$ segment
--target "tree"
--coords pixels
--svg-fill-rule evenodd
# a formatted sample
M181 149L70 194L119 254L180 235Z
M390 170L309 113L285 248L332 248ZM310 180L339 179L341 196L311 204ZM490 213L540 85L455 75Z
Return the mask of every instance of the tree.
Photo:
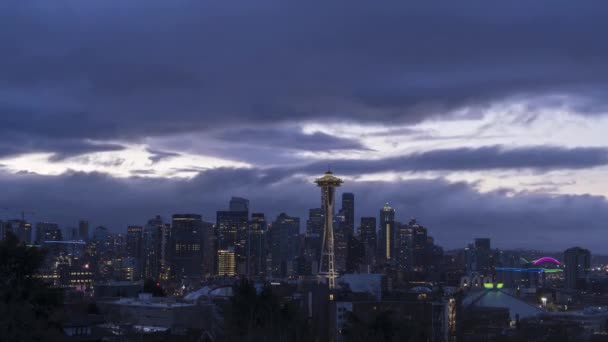
M165 297L166 295L164 291L160 285L160 283L156 282L153 279L150 278L146 279L144 283L143 290L146 293L151 293L153 297Z
M4 341L14 341L59 340L63 335L61 329L60 320L62 312L63 299L62 293L59 289L54 289L35 276L44 259L44 252L34 247L28 247L18 241L17 237L11 233L7 233L5 240L0 242L0 335Z
M233 296L225 312L225 333L227 341L310 341L310 330L305 319L294 303L290 302L282 303L278 296L274 295L270 286L265 286L258 294L254 286L248 280L243 278L233 286Z
M351 312L347 312L345 328L343 330L344 340L349 342L396 341L424 341L428 340L424 334L424 331L418 327L418 323L411 320L397 320L393 312L384 310L375 314L369 322L364 321L355 314Z

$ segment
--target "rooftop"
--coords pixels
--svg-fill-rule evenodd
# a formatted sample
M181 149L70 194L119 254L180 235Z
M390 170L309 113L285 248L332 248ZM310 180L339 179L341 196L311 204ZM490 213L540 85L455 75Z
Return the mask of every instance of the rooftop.
M508 308L511 319L514 321L517 315L521 319L535 316L541 313L542 310L516 297L501 290L485 290L483 291L470 293L463 301L464 306L481 307Z

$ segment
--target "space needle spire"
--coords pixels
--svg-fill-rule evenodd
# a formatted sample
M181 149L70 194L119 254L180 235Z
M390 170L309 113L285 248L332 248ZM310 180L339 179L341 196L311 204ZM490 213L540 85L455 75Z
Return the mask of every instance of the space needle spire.
M314 181L321 189L322 209L324 216L324 226L322 244L321 254L319 262L319 280L325 280L330 290L335 288L335 280L337 276L335 269L334 239L333 220L335 197L335 188L340 186L344 181L334 176L330 169L321 177Z

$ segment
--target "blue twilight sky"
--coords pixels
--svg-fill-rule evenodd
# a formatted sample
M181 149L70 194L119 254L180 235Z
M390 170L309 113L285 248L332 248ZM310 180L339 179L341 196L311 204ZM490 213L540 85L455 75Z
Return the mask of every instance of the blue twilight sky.
M141 224L156 213L195 212L214 222L216 210L225 209L231 195L250 198L253 211L263 211L272 219L282 211L305 218L308 209L319 206L320 194L311 181L329 166L346 181L342 190L356 193L356 216L375 216L386 201L392 204L402 222L416 217L445 248L461 247L476 237L492 237L494 246L561 250L579 244L597 253L608 253L608 201L608 146L608 45L606 41L608 3L601 1L576 2L555 0L487 2L327 1L234 1L82 0L32 1L5 0L0 3L0 202L2 220L23 210L35 212L30 217L74 226L81 217L119 232L130 224Z

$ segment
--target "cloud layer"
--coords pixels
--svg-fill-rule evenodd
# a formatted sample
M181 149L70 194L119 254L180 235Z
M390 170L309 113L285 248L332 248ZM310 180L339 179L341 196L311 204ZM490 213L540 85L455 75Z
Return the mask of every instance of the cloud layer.
M158 213L201 212L211 221L232 194L250 198L254 209L273 215L283 211L303 217L308 208L318 206L318 192L308 178L331 166L337 173L353 179L343 189L356 192L359 215L374 215L386 200L394 204L403 220L417 216L440 242L449 247L460 247L475 237L490 236L501 246L564 248L571 242L604 251L599 239L608 209L604 197L504 190L480 192L472 182L447 182L448 176L478 173L531 171L538 177L520 181L554 187L570 186L608 163L606 144L541 136L521 142L514 136L499 141L478 139L503 132L501 125L517 126L521 137L529 126L563 112L593 124L607 112L608 64L606 1L590 1L583 4L560 0L447 3L386 1L381 4L360 0L341 2L260 0L256 1L81 1L0 1L0 47L0 134L0 207L34 210L39 219L71 224L83 217L118 230ZM404 173L446 178L368 182L358 177L378 173ZM505 119L489 123L472 134L462 134L462 121L477 121L504 113ZM434 125L452 139L439 140L415 126ZM543 179L547 173L566 170L570 179ZM111 173L81 173L77 163ZM15 159L34 152L49 153L48 157L32 158ZM190 179L167 179L179 172L196 175ZM570 120L556 125L568 132ZM212 168L219 165L239 165L244 168ZM112 168L119 169L121 178L112 177ZM411 135L410 140L399 142L402 135ZM425 140L424 149L413 143Z
M601 109L608 77L608 50L602 42L608 25L602 16L608 4L593 1L583 6L566 1L506 2L491 4L481 1L453 4L414 4L391 0L380 6L363 0L345 3L265 1L224 3L185 1L178 4L161 1L107 1L96 3L62 0L50 6L44 1L3 1L0 17L4 27L0 42L7 53L0 55L0 114L3 118L0 133L28 134L38 138L119 139L135 140L147 136L207 130L211 128L316 121L381 123L388 125L452 114L460 109L473 116L490 103L523 96L532 111L535 106L574 106L583 113ZM541 97L554 94L580 98L556 103L542 102Z

